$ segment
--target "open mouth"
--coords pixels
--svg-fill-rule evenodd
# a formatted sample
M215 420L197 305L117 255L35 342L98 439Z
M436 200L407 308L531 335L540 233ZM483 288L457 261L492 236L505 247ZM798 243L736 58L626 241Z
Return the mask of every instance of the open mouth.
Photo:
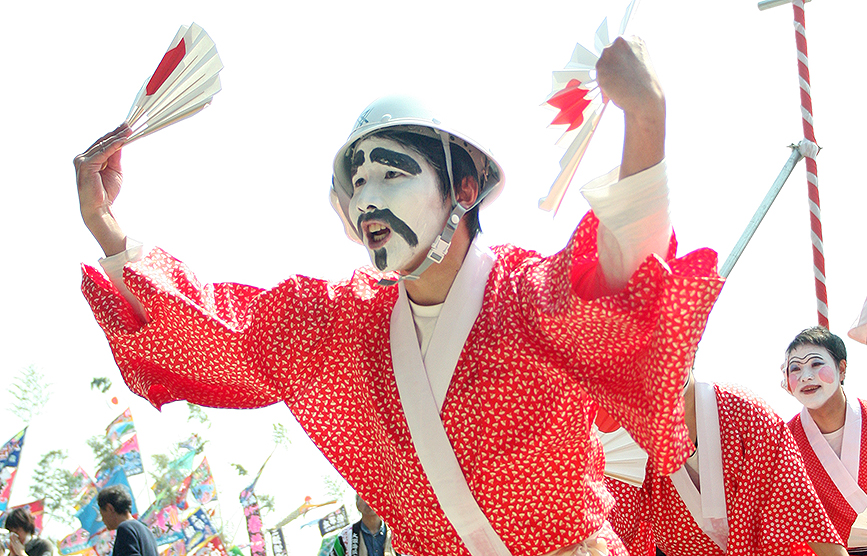
M380 248L386 244L392 233L390 228L380 222L372 221L368 221L363 224L363 231L366 242L369 249L374 250Z
M812 386L807 386L801 389L800 393L805 395L809 395L821 390L821 386L817 385L810 385Z

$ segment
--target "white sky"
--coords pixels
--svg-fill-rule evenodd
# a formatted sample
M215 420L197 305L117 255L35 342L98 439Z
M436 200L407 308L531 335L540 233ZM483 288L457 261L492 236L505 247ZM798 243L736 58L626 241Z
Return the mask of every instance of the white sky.
M562 150L554 146L558 133L545 129L554 113L538 108L550 91L550 72L565 65L577 40L588 46L608 4L584 1L536 2L518 9L491 2L444 0L434 3L371 0L367 2L180 2L9 3L0 19L0 49L5 77L0 99L4 111L0 147L4 193L0 234L5 264L0 283L4 296L0 353L3 378L32 363L46 375L54 394L49 409L31 425L11 503L29 502L30 467L49 449L68 449L70 467L93 465L86 442L128 405L132 407L145 460L191 433L182 403L159 412L121 387L121 405L111 408L87 387L95 375L121 382L103 336L79 291L79 262L95 263L101 251L79 220L71 159L124 118L143 80L151 74L180 24L199 23L214 38L224 63L223 90L205 112L129 147L124 154L126 181L115 211L130 236L161 246L189 264L204 281L238 281L268 287L296 272L339 279L368 261L364 250L346 240L327 200L332 158L361 110L378 95L411 91L436 101L458 128L492 148L508 177L505 193L481 218L488 243L510 242L550 253L560 248L586 208L576 187L619 163L621 115L609 110L556 220L535 208L556 175ZM667 150L672 191L672 215L683 253L705 245L716 249L724 260L790 153L786 146L802 138L791 5L760 12L752 1L714 2L643 0L630 30L646 39L668 98ZM778 387L783 348L798 330L816 323L804 162L800 163L728 282L712 315L696 361L699 379L743 383L761 395L787 420L800 406ZM864 114L859 100L866 82L858 62L864 46L857 33L843 30L864 20L867 7L857 0L816 0L806 6L817 142L824 148L818 159L827 264L831 330L844 337L867 295L861 244L865 187L859 171ZM264 519L269 526L300 504L304 495L322 496L322 476L333 473L282 405L259 411L214 411L208 454L223 501L223 517L238 516L237 494L244 485L227 464L236 461L254 472L270 451L271 423L282 421L293 431L293 449L275 456L263 476L259 490L277 496L278 511ZM848 392L858 395L867 389L863 372L867 348L849 341ZM15 434L23 425L6 412L0 420L0 443ZM308 529L295 540L300 554L319 536Z

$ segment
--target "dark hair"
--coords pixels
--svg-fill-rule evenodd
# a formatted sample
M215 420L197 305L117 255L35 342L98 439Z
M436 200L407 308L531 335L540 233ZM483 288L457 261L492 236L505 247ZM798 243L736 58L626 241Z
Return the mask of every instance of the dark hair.
M437 173L440 191L444 199L451 199L450 182L447 171L442 141L427 136L401 130L394 127L375 134L375 136L389 139L417 152L424 157ZM471 177L478 186L479 178L473 160L466 151L454 143L450 143L450 152L452 160L452 173L455 186L459 186L465 177ZM481 231L479 219L479 204L464 215L471 240Z
M816 326L804 330L799 333L789 345L786 350L787 355L794 349L803 345L814 345L820 347L825 348L834 360L836 365L839 367L840 362L847 359L847 352L846 347L842 339L822 326Z
M98 493L97 501L99 508L104 510L108 504L111 504L116 513L122 515L130 512L132 507L132 500L128 490L125 486L117 484L107 487Z
M35 534L35 521L29 510L25 508L14 508L8 515L5 522L5 527L7 530L18 529L22 529L31 535Z

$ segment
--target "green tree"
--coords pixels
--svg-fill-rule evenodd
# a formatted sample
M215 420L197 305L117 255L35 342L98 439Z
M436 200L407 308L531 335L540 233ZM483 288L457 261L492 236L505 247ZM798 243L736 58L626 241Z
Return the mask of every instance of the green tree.
M111 380L106 377L96 377L92 379L90 386L91 389L100 391L102 393L107 393L110 389L112 385Z
M60 450L53 450L43 455L33 472L33 483L30 487L30 495L36 499L44 499L45 512L51 517L60 521L67 525L72 526L75 521L73 507L78 495L75 491L76 481L73 473L61 467L67 458L66 452Z
M33 418L39 415L50 399L50 385L43 374L37 370L35 366L31 365L20 370L9 384L8 391L11 397L11 401L7 409L22 421L29 424Z

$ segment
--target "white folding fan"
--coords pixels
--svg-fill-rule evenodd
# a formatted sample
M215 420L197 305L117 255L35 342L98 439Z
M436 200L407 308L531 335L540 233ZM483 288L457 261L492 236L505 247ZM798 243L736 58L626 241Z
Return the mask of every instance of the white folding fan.
M213 41L201 27L194 23L188 27L182 25L154 73L142 86L125 121L133 132L127 140L127 144L195 114L209 104L215 94L221 90L219 73L223 66Z
M576 44L569 62L563 70L553 71L552 93L544 103L559 110L551 125L568 125L567 129L557 141L558 145L570 144L560 162L561 171L551 187L547 196L539 200L539 207L544 210L556 212L595 131L607 104L595 79L595 66L603 49L612 42L609 37L607 16L596 30L594 38L594 53L580 44ZM618 36L623 34L638 4L638 0L631 0L627 6L619 27Z
M605 457L604 475L613 478L640 488L644 480L646 464L648 458L646 453L632 438L624 428L620 427L612 432L603 432L597 429L597 435L602 445Z

